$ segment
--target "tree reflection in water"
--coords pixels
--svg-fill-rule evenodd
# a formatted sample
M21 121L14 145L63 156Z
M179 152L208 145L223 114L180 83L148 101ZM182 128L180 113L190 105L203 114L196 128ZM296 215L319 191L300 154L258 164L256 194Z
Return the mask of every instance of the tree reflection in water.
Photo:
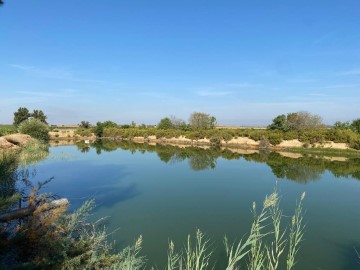
M223 158L229 160L242 158L250 162L266 163L271 169L276 178L287 179L302 183L319 180L322 174L329 170L335 177L352 177L360 180L360 158L349 158L342 161L334 161L317 156L305 155L301 157L293 158L280 155L278 152L266 152L262 151L254 153L241 153L218 147L205 148L190 146L179 146L156 144L156 145L144 143L135 143L131 141L99 140L94 143L87 145L96 149L97 154L101 154L102 151L112 151L119 149L130 151L133 153L139 152L143 153L148 152L156 153L161 161L168 164L173 164L187 160L192 170L197 171L216 168L217 162L217 158ZM84 145L79 145L79 150L84 151Z

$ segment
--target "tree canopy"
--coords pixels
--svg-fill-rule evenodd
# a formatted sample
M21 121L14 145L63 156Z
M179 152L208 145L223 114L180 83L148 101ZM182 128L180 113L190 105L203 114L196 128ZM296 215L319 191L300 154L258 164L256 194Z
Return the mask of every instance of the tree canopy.
M300 111L298 112L288 113L286 117L284 114L278 116L274 118L272 123L267 128L272 130L276 130L289 131L293 130L297 131L307 129L317 129L323 127L324 125L320 116L315 114L310 113L305 111Z
M158 129L173 129L174 127L174 126L171 121L170 118L166 117L162 119L161 119L157 126Z
M216 119L215 117L205 113L199 112L195 112L190 115L189 122L190 125L193 130L210 129L214 128L216 124Z
M31 115L28 109L24 107L20 107L15 113L14 111L14 119L13 123L16 127L17 126L22 122L28 119Z
M47 118L47 117L42 110L40 110L34 109L32 113L30 113L28 109L25 107L21 107L15 112L14 113L14 118L13 123L15 126L19 126L21 122L22 122L29 119L31 117L40 121L47 125L48 124L46 120Z
M31 117L32 117L39 120L44 123L47 124L48 124L46 120L47 118L47 117L42 110L33 110L32 115L31 113Z
M358 133L360 133L360 118L353 120L351 126L354 130L355 131Z

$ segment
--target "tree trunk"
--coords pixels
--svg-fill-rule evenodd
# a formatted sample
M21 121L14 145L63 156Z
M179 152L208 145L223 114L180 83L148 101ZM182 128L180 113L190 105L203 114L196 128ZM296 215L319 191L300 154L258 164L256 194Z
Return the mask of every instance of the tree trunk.
M23 218L32 214L36 209L35 207L31 206L27 207L18 209L2 214L0 214L0 222L8 222L12 220L17 219ZM62 199L55 200L48 203L47 207L46 207L40 211L46 211L64 206L68 206L69 202L66 198L62 198Z

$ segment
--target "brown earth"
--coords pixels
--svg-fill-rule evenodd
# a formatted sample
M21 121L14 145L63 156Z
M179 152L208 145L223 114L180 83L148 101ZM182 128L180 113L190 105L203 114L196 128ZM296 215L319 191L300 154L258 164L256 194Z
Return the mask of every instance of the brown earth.
M12 134L1 137L0 138L0 150L18 150L30 142L34 140L31 136L24 134L16 133L18 134Z

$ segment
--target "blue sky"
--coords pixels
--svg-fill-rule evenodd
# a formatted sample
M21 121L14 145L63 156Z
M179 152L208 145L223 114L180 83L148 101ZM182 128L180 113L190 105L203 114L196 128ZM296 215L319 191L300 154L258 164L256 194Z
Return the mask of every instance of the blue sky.
M207 112L216 116L219 124L232 125L267 125L276 115L302 110L320 114L325 122L330 124L338 120L345 121L360 117L360 0L270 1L266 0L230 1L170 0L122 1L118 0L90 1L71 0L58 1L40 0L32 1L8 0L0 9L0 123L11 123L15 112L20 105L31 109L41 109L46 113L51 124L75 124L85 119L91 122L110 120L120 123L134 122L154 125L163 117L172 115L186 120L193 111Z

